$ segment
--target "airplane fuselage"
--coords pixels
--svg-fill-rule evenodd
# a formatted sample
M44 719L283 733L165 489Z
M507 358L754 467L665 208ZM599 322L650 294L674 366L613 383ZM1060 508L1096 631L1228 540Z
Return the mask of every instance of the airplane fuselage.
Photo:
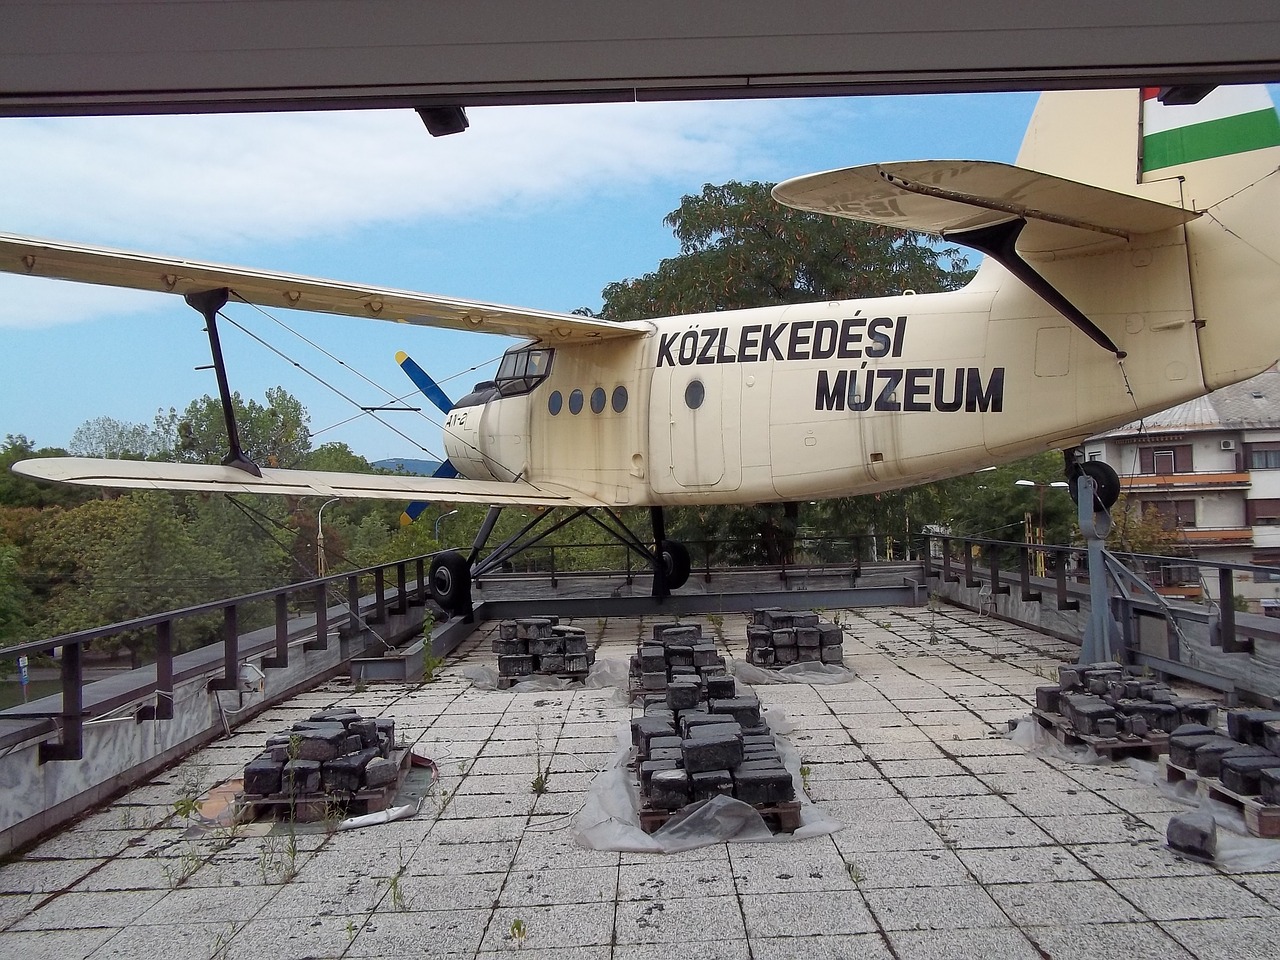
M868 493L950 476L1000 460L1079 443L1088 434L1204 392L1188 291L1151 291L1142 313L1109 295L1081 299L1135 357L1123 367L1027 290L999 280L999 265L992 264L964 291L722 312L644 322L645 337L555 348L546 379L515 395L482 392L454 410L446 427L449 458L467 477L564 484L616 506L802 499ZM1136 272L1133 244L1118 244L1110 254L1090 254L1088 266L1093 276L1110 256L1117 271Z

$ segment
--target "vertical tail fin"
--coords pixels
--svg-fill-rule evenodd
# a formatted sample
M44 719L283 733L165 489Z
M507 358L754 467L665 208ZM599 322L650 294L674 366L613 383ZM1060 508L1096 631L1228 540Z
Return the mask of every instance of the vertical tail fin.
M1280 146L1280 122L1267 89L1262 86L1216 87L1198 102L1189 104L1167 104L1160 102L1158 88L1145 88L1142 93L1141 175L1144 181L1168 176L1171 170L1192 163Z

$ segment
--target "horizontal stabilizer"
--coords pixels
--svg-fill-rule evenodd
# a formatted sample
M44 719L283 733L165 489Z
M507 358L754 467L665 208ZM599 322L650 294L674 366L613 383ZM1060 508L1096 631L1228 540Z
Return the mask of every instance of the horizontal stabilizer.
M528 338L553 344L642 335L644 329L580 316L285 274L0 234L0 271L4 272L184 295L226 287L241 301L273 308L285 308Z
M1199 216L1196 212L1002 163L983 161L936 160L863 165L796 178L777 185L773 190L775 200L797 209L939 235L970 231L1019 218L1029 221L1019 240L1019 249L1031 254L1076 249L1090 239L1098 240L1107 235L1125 238L1169 229Z
M554 505L601 506L605 504L564 487L536 487L525 482L477 481L467 479L276 469L262 468L260 478L231 466L69 457L31 459L14 464L13 471L34 479L101 487L215 493L240 493L398 500L427 499L436 502L460 502L493 505Z

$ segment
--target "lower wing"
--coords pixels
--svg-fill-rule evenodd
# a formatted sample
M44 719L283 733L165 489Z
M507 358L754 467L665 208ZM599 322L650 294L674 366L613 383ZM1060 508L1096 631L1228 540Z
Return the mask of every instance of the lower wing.
M101 487L215 493L240 493L397 500L414 499L495 505L537 505L604 506L600 501L566 487L518 482L476 481L458 477L446 479L431 477L272 469L262 468L260 478L232 466L69 457L36 459L19 462L11 467L15 472L34 479Z

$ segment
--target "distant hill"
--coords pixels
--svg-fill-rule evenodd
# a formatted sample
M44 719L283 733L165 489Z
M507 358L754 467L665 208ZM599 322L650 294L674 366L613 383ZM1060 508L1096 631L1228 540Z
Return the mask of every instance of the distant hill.
M431 476L441 466L440 462L431 460L404 458L388 458L371 463L374 467L416 475Z

